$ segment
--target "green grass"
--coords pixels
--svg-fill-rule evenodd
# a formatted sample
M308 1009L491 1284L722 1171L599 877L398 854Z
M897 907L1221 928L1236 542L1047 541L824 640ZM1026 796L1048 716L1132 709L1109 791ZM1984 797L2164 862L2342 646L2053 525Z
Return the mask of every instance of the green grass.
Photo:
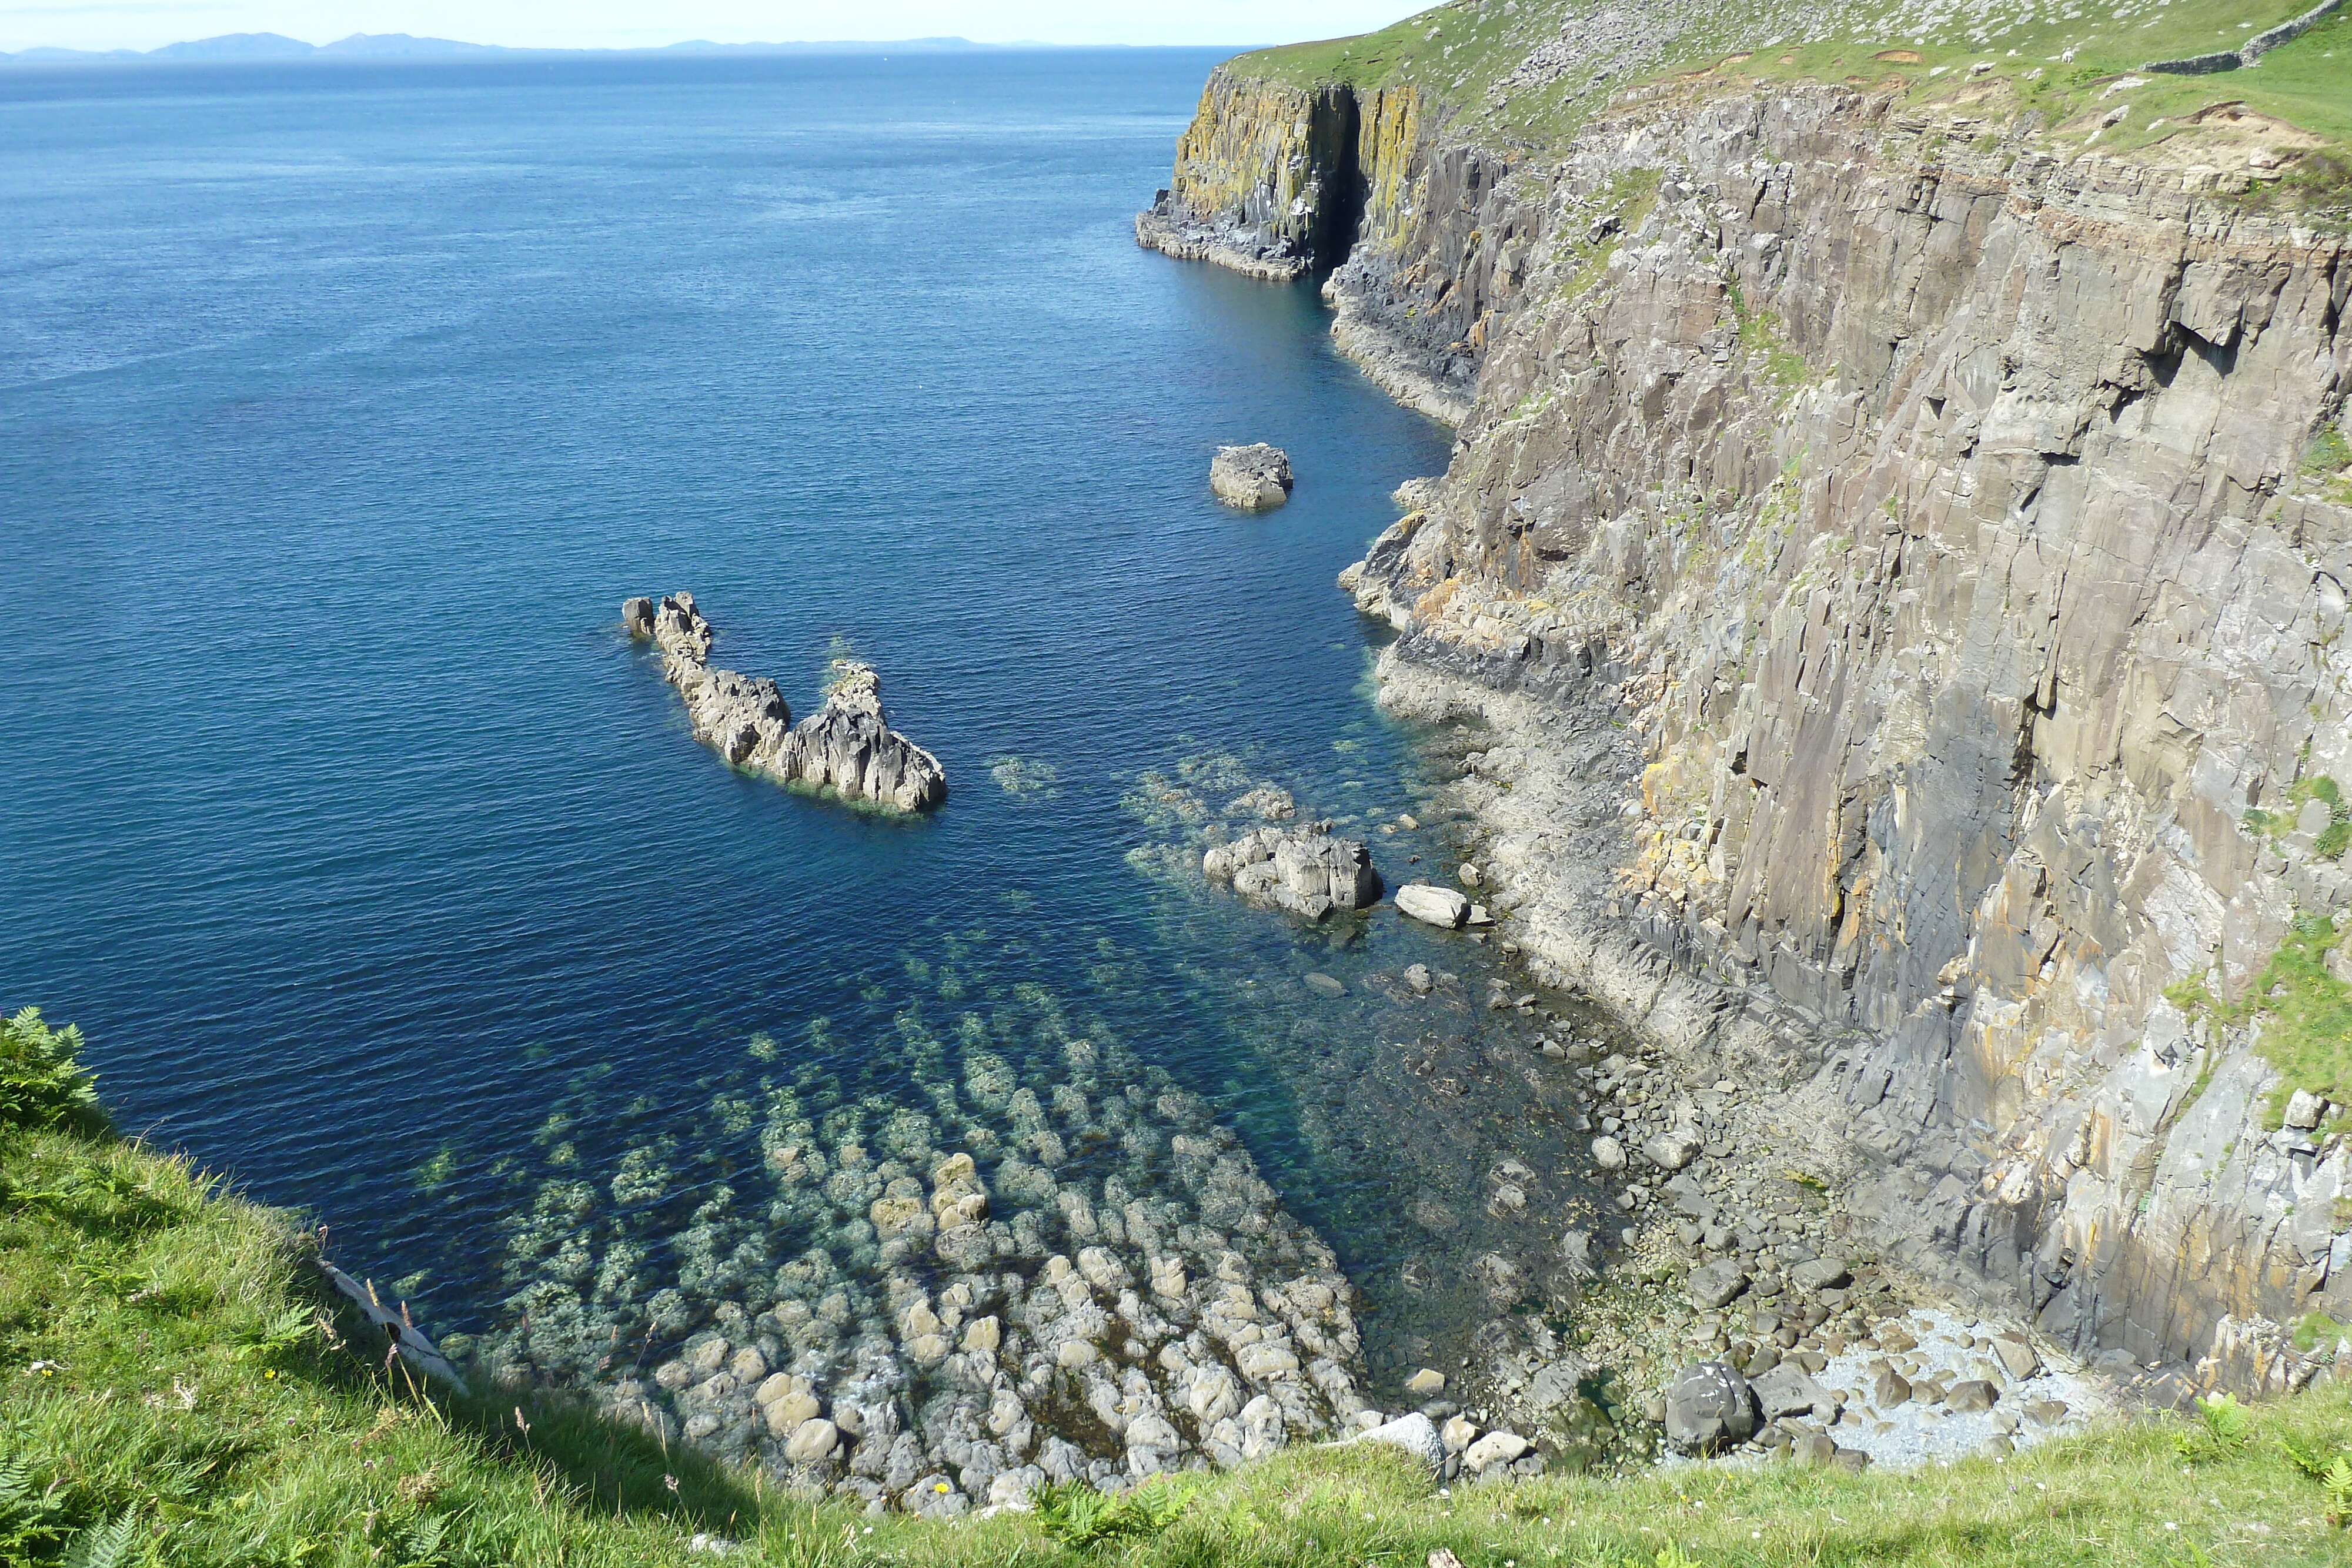
M2346 799L2337 782L2331 776L2320 775L2296 781L2288 793L2286 805L2277 812L2251 807L2242 814L2241 823L2247 831L2263 838L2274 840L2294 831L2302 808L2315 800L2329 807L2330 821L2315 837L2312 852L2322 859L2339 857L2352 842L2352 801Z
M1991 153L2021 138L2064 151L2090 145L2126 154L2200 134L2189 120L2211 106L2231 102L2309 132L2322 149L2255 184L2253 197L2338 205L2352 193L2352 16L2341 12L2247 68L2201 78L2158 74L2131 88L2118 83L2146 62L2229 47L2303 11L2307 0L2186 0L2139 6L2120 23L2110 5L2065 20L2052 7L2016 8L2034 22L1955 23L1923 33L1896 25L1897 7L1880 0L1856 0L1834 8L1832 35L1816 43L1765 48L1788 28L1770 7L1724 5L1702 17L1650 66L1592 92L1580 68L1550 83L1496 90L1537 46L1559 35L1567 8L1558 0L1519 0L1515 6L1455 0L1368 35L1251 51L1229 63L1236 74L1302 86L1339 81L1362 88L1410 83L1453 107L1471 138L1535 148L1557 147L1615 95L1650 83L1703 94L1775 81L1896 87L1911 110L1957 110L1982 122L1966 145ZM2126 110L2118 125L2097 124L2110 109Z
M2166 997L2185 1010L2235 1026L2256 1028L2256 1048L2282 1074L2270 1103L2268 1122L2274 1128L2282 1124L2284 1103L2297 1089L2321 1093L2338 1104L2352 1101L2352 987L2327 972L2326 957L2341 940L2336 923L2328 915L2297 915L2277 949L2234 1002L2219 1000L2200 981L2188 981L2167 988Z
M706 1531L740 1544L729 1561L826 1568L986 1564L1418 1568L1441 1547L1472 1568L1839 1565L2313 1563L2344 1561L2345 1537L2326 1523L2328 1467L2352 1442L2352 1401L2332 1390L2259 1407L2222 1442L2206 1422L2119 1425L1999 1463L1981 1459L1912 1476L1763 1468L1653 1472L1627 1479L1550 1478L1505 1487L1441 1490L1386 1449L1297 1449L1234 1475L1182 1475L1117 1505L1080 1489L1057 1490L1038 1512L943 1524L814 1505L598 1418L555 1395L417 1387L317 1282L311 1234L288 1215L249 1203L180 1159L89 1128L33 1127L30 1115L0 1123L0 1563L413 1567L709 1563L690 1542Z

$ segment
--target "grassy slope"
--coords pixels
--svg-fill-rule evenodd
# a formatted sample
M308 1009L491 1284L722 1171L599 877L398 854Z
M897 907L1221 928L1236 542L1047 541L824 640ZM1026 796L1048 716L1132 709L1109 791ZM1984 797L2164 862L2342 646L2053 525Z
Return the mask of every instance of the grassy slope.
M1441 1545L1469 1564L1654 1564L1669 1542L1697 1564L2191 1563L2190 1546L2221 1563L2343 1562L2345 1538L2321 1522L2325 1496L2274 1446L2281 1434L2312 1446L2352 1443L2352 1405L2336 1392L2264 1408L2251 1441L2182 1459L2176 1427L2122 1427L1997 1465L1985 1460L1916 1477L1796 1470L1684 1470L1627 1481L1553 1479L1444 1495L1384 1452L1298 1451L1235 1476L1187 1478L1183 1514L1163 1534L1078 1552L1025 1516L946 1525L814 1509L544 1397L425 1396L383 1368L379 1352L347 1315L325 1336L307 1236L280 1215L223 1193L181 1161L102 1136L0 1129L0 1562L53 1563L106 1543L98 1531L126 1519L114 1563L346 1564L709 1563L688 1542L706 1529L750 1544L737 1561L820 1563L1418 1564Z
M1762 4L1725 5L1687 30L1646 73L1652 78L1710 70L1722 79L1901 82L1911 103L1923 108L1963 97L1990 99L1990 112L2005 116L2031 112L2063 142L2079 144L2094 122L2073 123L2127 102L2128 120L2102 136L2102 148L2121 152L2188 134L2183 119L2206 106L2232 101L2299 128L2334 149L2352 145L2352 16L2342 11L2249 68L2200 78L2161 76L2112 95L2114 82L2141 63L2229 47L2306 9L2306 0L2185 0L2161 5L2144 0L2120 23L2113 6L2063 7L2089 13L2080 20L2057 20L2049 9L2013 5L2008 14L2042 20L1926 31L1903 26L1898 8L1871 0L1819 9L1838 20L1822 42L1783 45L1798 34L1779 5ZM1565 9L1559 0L1519 0L1515 5L1457 0L1361 37L1295 45L1237 57L1234 70L1286 81L1346 80L1364 87L1410 81L1464 109L1469 128L1538 147L1557 143L1597 107L1605 94L1574 97L1580 77L1492 100L1488 92L1538 44L1558 35ZM1972 78L1968 68L1989 60L1992 69Z

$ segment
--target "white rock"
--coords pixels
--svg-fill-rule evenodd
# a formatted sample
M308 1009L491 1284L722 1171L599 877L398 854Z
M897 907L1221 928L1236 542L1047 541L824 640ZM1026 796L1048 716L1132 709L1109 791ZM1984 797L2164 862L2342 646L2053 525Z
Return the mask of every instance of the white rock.
M793 1464L810 1463L830 1457L839 1444L839 1431L833 1422L820 1418L811 1418L795 1429L786 1443L786 1459Z
M1460 927L1467 918L1471 902L1459 892L1423 883L1407 884L1397 891L1394 903L1401 913L1425 923L1451 929Z
M1433 1472L1441 1468L1445 1460L1445 1449L1436 1427L1427 1416L1416 1411L1392 1421L1374 1427L1345 1441L1379 1443L1398 1448L1412 1455Z
M1604 1135L1594 1139L1591 1145L1591 1152L1596 1166L1603 1171L1615 1171L1623 1169L1627 1162L1624 1149L1617 1138Z
M1529 1446L1527 1440L1507 1430L1497 1430L1487 1434L1470 1445L1464 1453L1465 1471L1483 1470L1487 1465L1498 1462L1508 1463L1521 1457Z

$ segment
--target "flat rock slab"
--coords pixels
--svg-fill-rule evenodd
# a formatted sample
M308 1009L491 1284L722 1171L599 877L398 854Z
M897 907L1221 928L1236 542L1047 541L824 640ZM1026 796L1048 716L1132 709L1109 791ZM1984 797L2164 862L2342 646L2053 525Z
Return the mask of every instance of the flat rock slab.
M1748 1285L1748 1278L1734 1262L1722 1260L1703 1265L1692 1270L1686 1282L1692 1306L1702 1312L1719 1309L1737 1297Z

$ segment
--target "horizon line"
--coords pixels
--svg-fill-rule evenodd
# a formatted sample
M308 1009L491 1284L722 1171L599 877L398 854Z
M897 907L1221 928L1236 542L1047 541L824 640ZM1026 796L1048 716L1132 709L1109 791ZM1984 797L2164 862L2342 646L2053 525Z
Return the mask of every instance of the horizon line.
M60 46L29 46L15 51L0 51L0 63L16 67L152 64L291 63L328 57L321 63L435 59L452 60L497 56L607 56L692 53L722 54L790 53L875 53L896 49L926 52L1167 48L1252 48L1257 45L1092 43L1070 44L1037 40L979 41L958 35L936 35L888 39L808 39L721 43L700 37L663 44L619 46L518 46L482 44L403 33L373 34L356 32L320 45L274 32L247 32L174 41L148 49L84 49Z

